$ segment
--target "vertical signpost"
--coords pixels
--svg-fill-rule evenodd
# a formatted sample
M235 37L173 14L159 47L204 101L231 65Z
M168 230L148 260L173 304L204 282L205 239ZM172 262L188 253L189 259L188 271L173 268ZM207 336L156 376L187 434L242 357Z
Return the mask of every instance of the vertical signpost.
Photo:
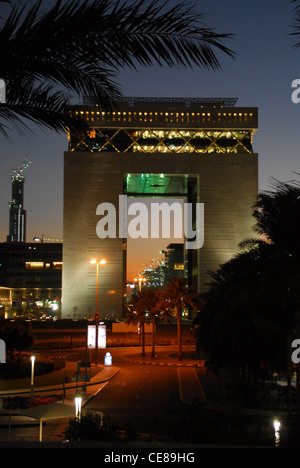
M0 363L6 363L6 344L4 340L0 339Z
M96 310L95 314L94 319L96 323L95 330L95 365L97 365L97 359L98 341L99 341L98 336L99 327L98 326L98 322L100 318L98 307L99 299L98 295L99 285L99 265L104 265L107 261L103 259L99 261L98 261L94 259L89 262L92 264L96 264ZM106 332L105 335L106 337Z
M6 85L4 80L2 79L0 79L0 103L1 103L5 104L6 102Z
M97 321L95 325L88 325L87 330L87 348L91 349L95 349L95 352L97 352L97 349L106 348L106 327L102 322L98 323ZM97 357L95 357L95 365L97 365Z

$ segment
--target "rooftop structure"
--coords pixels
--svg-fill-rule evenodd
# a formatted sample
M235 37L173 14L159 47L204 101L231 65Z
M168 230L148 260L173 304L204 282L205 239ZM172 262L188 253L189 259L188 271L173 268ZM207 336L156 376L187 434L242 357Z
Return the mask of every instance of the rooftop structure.
M257 128L257 108L239 108L233 107L237 101L235 98L205 99L180 99L130 98L116 103L118 110L103 111L97 106L84 106L79 110L75 110L75 115L81 114L91 126L90 132L83 138L78 138L70 134L69 143L69 151L116 152L135 152L152 153L156 152L169 153L184 153L188 152L205 153L228 153L252 152L252 141L253 135Z

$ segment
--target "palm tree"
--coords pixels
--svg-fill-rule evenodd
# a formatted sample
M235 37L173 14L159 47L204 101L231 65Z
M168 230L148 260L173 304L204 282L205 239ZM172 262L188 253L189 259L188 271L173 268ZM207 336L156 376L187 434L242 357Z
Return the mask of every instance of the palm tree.
M215 355L215 359L226 360L226 354L229 350L227 346L219 355L215 344L232 343L234 355L227 355L227 363L236 361L240 366L242 354L236 340L237 335L235 331L247 312L249 319L249 328L256 334L254 350L258 350L255 363L252 351L244 346L243 351L249 354L245 362L248 368L252 368L253 374L257 373L259 359L272 369L286 372L289 392L289 410L291 410L291 344L294 337L300 335L300 249L299 245L300 227L300 184L296 180L288 183L273 180L274 190L260 193L255 206L254 213L259 239L246 239L240 244L244 251L222 266L217 272L212 274L213 280L208 294L204 299L208 307L204 308L203 315L211 340L211 353ZM297 400L299 400L300 384L300 368L298 364L297 369ZM227 338L212 337L212 331L218 330L222 337L227 329ZM230 314L235 320L226 328ZM245 328L241 327L241 337ZM271 346L276 341L277 347ZM247 343L246 336L243 343Z
M156 326L156 318L163 318L168 323L168 317L170 313L168 305L162 296L159 289L149 287L140 293L139 299L140 299L141 306L151 318L152 326L152 350L151 357L154 358L155 356L155 348Z
M201 312L207 315L209 309L211 322L210 333L210 349L219 365L234 368L235 364L239 369L247 368L253 376L259 375L261 362L277 371L283 371L281 359L282 349L279 354L274 348L274 341L278 344L279 340L270 335L271 330L278 335L286 330L290 333L290 324L289 315L292 304L286 272L288 268L285 257L279 256L274 245L259 240L250 242L247 240L242 243L243 250L223 265L215 272L209 272L212 280L209 284L210 289L201 296L205 305ZM211 338L212 333L218 333L219 337ZM252 338L248 334L252 332ZM255 346L250 344L255 342Z
M258 233L270 242L276 249L279 255L285 258L286 267L284 271L290 295L293 299L293 306L290 310L289 322L294 329L295 336L300 336L300 295L299 291L300 279L300 247L299 243L300 229L300 220L299 216L300 208L300 183L297 181L283 182L273 180L274 191L264 192L259 195L255 208L254 215L257 222L257 229ZM298 406L300 403L300 366L298 363L297 368L297 396ZM288 339L289 354L291 345L292 333Z
M178 360L182 361L182 350L181 327L181 319L182 311L185 306L190 307L194 309L199 305L199 296L191 287L187 286L185 279L181 278L174 278L170 280L169 284L163 287L161 291L162 297L166 300L170 307L174 309L177 320L177 336L178 356Z
M291 3L297 4L295 6L295 18L296 20L294 26L293 25L294 30L295 31L290 34L292 36L299 36L300 34L300 27L299 29L300 23L300 7L299 0L290 0L290 4ZM295 43L294 48L298 48L300 47L300 43L299 41Z
M142 350L141 355L145 357L145 324L147 321L146 311L141 303L139 295L133 294L132 296L131 303L124 305L125 311L125 323L131 323L135 325L139 325L140 331Z
M126 67L136 70L138 66L148 67L155 64L186 68L194 66L216 70L221 68L217 55L221 53L233 58L235 54L222 43L232 35L217 32L205 26L203 16L181 2L175 5L168 0L166 2L138 0L128 1L112 0L57 0L53 6L45 10L42 0L38 0L31 6L22 6L21 2L11 2L13 6L6 18L0 18L0 34L1 52L0 77L6 81L7 102L0 105L0 132L7 134L5 122L28 131L24 119L59 131L67 128L79 131L86 129L84 123L70 114L70 106L81 101L86 96L106 110L116 105L116 101L121 97L120 87L117 81L117 72Z
M299 243L300 225L299 213L300 207L300 185L299 181L282 182L272 178L273 190L262 192L258 195L257 201L255 205L254 216L256 220L257 231L260 236L273 244L284 253L295 256L300 260L300 247Z
M137 295L133 295L132 302L132 310L136 314L128 313L128 319L135 323L140 322L144 330L144 324L147 320L147 317L149 317L152 323L152 348L151 357L155 359L155 350L156 328L156 318L162 318L168 323L168 316L170 313L168 309L168 305L162 296L159 289L147 287ZM145 355L144 347L142 355Z
M286 373L288 385L288 407L291 412L291 337L294 325L293 316L295 305L294 297L291 293L291 282L287 273L292 266L292 261L291 257L280 255L274 245L268 242L253 239L242 242L243 251L224 264L215 272L210 272L211 280L209 289L202 297L204 304L200 316L198 334L199 345L207 352L212 363L218 368L226 368L234 374L236 378L247 384L245 388L252 388L256 391L258 381L262 376L262 370L266 368L270 372Z

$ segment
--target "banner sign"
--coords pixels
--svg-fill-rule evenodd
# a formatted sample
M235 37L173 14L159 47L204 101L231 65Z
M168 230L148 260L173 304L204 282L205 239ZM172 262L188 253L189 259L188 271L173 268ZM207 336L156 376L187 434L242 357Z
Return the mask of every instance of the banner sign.
M88 325L87 334L87 344L88 348L92 348L92 349L96 348L96 325ZM97 348L106 348L106 326L104 325L98 325L98 344Z

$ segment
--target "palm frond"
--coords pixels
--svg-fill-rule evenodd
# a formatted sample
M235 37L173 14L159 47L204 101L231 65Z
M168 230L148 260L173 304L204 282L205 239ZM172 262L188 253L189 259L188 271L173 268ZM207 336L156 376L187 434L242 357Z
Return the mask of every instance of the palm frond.
M95 103L106 109L113 107L115 101L121 97L120 85L117 81L117 73L124 67L134 68L156 64L187 68L195 66L205 68L218 69L220 65L217 55L221 53L233 58L235 54L222 42L233 36L229 34L220 34L204 25L204 17L182 1L174 6L169 0L162 3L157 0L146 1L96 0L87 1L79 0L56 0L53 6L44 9L44 2L39 0L31 6L21 6L19 2L14 5L0 28L1 58L0 67L0 77L6 81L8 94L8 105L0 108L4 118L10 120L13 114L35 120L38 114L32 109L37 108L44 112L43 122L47 122L46 101L42 104L35 92L30 101L30 109L25 110L25 100L17 102L11 99L10 89L28 88L41 91L41 97L46 97L42 90L56 86L59 90L58 94L52 94L51 105L48 116L53 115L54 96L58 99L57 112L62 103L61 98L70 104L72 99L80 102L85 95L91 97ZM61 124L54 124L54 128L58 128ZM47 121L51 127L51 118Z
M295 30L288 35L292 36L299 36L300 34L300 4L299 0L290 0L290 4L295 4L294 12L295 10L295 21L293 26L293 30ZM300 40L293 45L294 50L300 47Z
M33 78L38 77L40 64L52 60L54 65L57 60L71 66L87 65L97 71L100 63L101 70L105 66L117 70L124 66L133 67L137 64L147 66L157 63L161 65L189 67L193 65L217 69L219 65L215 50L234 57L234 53L221 42L231 37L231 34L219 34L203 25L202 15L195 13L183 3L166 9L170 2L166 1L162 6L157 0L152 1L147 5L144 0L133 2L112 2L108 0L96 0L88 2L76 1L69 1L64 4L60 0L48 11L41 16L42 1L40 0L26 13L24 8L14 8L8 18L0 33L1 44L5 44L4 52L6 60L1 60L0 73L5 79L16 55L21 59L19 66L20 73L31 73Z
M75 117L74 108L71 109L69 102L62 93L56 91L51 87L39 86L35 88L28 84L28 86L18 90L13 91L13 87L9 92L9 104L0 104L0 132L6 136L8 127L5 122L12 124L17 129L25 134L31 132L30 127L26 121L28 120L40 126L44 126L57 131L63 131L67 128L76 133L80 133L84 131L88 128L87 124L79 117Z

